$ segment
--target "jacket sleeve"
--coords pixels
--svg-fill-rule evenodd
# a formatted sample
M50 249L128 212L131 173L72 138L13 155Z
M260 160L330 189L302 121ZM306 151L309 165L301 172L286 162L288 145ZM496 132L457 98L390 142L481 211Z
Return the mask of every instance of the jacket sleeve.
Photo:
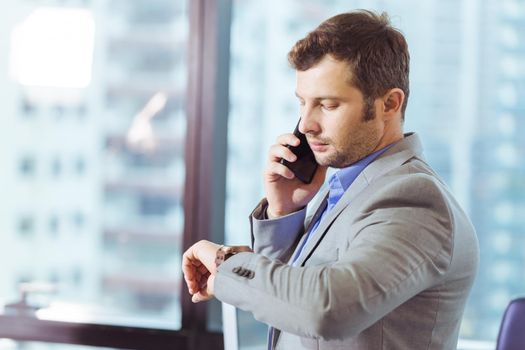
M450 263L453 243L453 231L449 209L440 188L424 178L412 183L394 183L382 196L363 205L360 218L347 229L357 231L354 239L350 242L342 242L346 249L337 262L331 265L292 267L258 253L240 253L224 262L219 268L215 281L215 295L220 300L252 313L255 318L281 330L305 337L320 338L327 340L345 338L358 334L410 298L441 281Z
M306 214L306 208L282 217L275 219L264 219L267 205L266 199L263 199L255 209L250 216L252 249L257 253L270 259L283 261L286 262L291 256L299 238L304 232L304 222Z

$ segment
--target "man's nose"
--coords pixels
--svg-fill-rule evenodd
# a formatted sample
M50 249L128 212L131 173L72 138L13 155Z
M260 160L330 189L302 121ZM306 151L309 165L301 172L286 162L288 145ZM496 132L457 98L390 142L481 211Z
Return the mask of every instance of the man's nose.
M304 134L319 134L320 128L317 118L315 108L304 108L302 112L301 119L299 126L299 131Z

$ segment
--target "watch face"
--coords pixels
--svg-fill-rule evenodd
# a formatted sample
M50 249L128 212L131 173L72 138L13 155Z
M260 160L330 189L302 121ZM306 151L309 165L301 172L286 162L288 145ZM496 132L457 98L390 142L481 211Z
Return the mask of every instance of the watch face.
M222 246L217 250L216 255L215 262L217 268L222 262L223 262L233 255L234 253L232 247L226 246Z
M224 249L223 251L224 246L222 246L217 250L216 254L215 261L216 268L217 267L225 260L225 254Z

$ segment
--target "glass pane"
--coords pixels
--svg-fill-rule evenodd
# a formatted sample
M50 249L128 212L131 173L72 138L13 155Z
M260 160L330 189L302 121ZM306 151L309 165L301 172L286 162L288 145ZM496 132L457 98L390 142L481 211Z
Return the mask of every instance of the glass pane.
M85 321L133 324L174 329L180 327L180 307L179 302L181 241L183 222L185 107L188 26L187 1L157 0L87 0L57 1L11 1L0 13L0 42L5 54L0 57L0 91L2 98L0 127L0 190L3 200L0 216L0 302L11 303L20 300L20 284L29 293L28 304L44 307L37 312L40 317Z
M405 131L418 131L423 140L426 158L449 185L474 222L481 245L481 271L472 292L461 329L460 338L494 342L504 309L512 297L525 294L524 264L525 168L523 163L525 140L517 131L524 127L524 101L525 71L520 63L525 59L525 41L519 39L525 29L525 3L512 0L497 2L486 0L477 2L437 1L421 2L410 0L392 2L378 1L320 1L252 1L234 1L231 47L228 183L226 230L229 244L249 244L248 223L242 220L263 196L261 177L268 148L279 134L293 130L299 111L294 93L295 85L294 71L288 66L286 55L293 44L325 19L335 14L353 9L362 8L388 12L394 25L403 31L409 44L411 55L411 93L407 109ZM240 346L245 349L264 349L266 326L256 323L250 315L240 314L239 319ZM466 349L472 344L487 346L471 342L460 342ZM247 88L245 82L257 82Z

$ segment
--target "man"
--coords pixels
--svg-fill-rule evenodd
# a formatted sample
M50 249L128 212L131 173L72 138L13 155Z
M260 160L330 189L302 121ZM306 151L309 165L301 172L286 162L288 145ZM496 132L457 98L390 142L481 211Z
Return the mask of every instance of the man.
M408 95L409 54L404 36L390 25L386 14L379 16L366 10L333 16L295 44L288 56L297 73L296 93L301 106L300 131L305 134L319 166L311 184L301 183L280 160L295 161L295 156L286 145L298 146L299 139L292 134L281 135L271 148L264 176L266 197L251 214L253 248L224 247L205 241L198 242L186 251L183 258L183 272L194 302L215 298L252 313L255 318L270 325L269 348L277 349L455 349L463 310L476 273L478 262L478 243L470 221L446 187L423 158L420 142L416 133L403 134L403 124ZM329 180L328 189L321 193L319 203L310 203L323 184L328 166L339 169ZM306 207L311 205L313 215L306 215Z

